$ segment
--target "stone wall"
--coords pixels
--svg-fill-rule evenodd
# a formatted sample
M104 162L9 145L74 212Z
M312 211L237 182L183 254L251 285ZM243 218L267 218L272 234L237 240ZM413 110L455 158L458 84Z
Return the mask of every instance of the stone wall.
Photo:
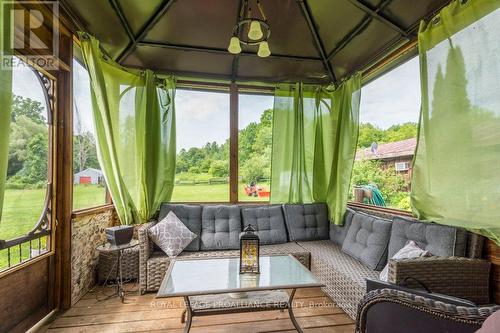
M73 218L72 223L72 286L72 305L76 303L80 298L92 288L95 283L95 270L98 259L98 252L95 248L100 244L106 242L106 237L104 231L105 228L118 224L118 218L113 208L106 211L88 215L84 215Z

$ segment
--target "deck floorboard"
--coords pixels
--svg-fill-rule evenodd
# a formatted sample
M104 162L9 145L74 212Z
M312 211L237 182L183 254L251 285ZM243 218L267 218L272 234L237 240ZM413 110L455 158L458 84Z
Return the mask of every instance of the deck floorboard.
M112 293L113 288L98 286L88 293L70 309L58 315L44 332L50 333L67 332L98 332L102 333L111 332L115 333L122 332L182 332L183 324L179 321L184 308L184 304L182 298L156 299L154 292L142 296L138 294L136 285L128 284L125 289L132 291L126 296L125 304L117 298L102 300L106 295ZM299 289L295 296L294 312L297 320L306 333L354 333L354 322L322 292L320 288ZM287 312L276 311L272 311L231 314L223 314L200 317L194 317L191 332L196 333L252 333L256 332L267 333L277 332L284 333L295 332Z

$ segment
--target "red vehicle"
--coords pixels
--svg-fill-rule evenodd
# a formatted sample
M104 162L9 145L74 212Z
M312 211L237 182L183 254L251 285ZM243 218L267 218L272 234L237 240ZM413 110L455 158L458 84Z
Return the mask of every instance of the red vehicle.
M251 184L245 186L244 188L245 192L248 196L261 197L269 197L270 195L270 191L267 191L264 187L260 186L256 186L256 184L254 183L249 183Z

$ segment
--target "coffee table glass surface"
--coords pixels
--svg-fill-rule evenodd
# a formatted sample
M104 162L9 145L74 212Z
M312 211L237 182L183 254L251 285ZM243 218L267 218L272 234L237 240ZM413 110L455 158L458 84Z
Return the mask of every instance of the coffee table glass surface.
M260 274L239 274L239 258L221 258L186 260L175 260L170 266L156 297L188 296L225 293L267 290L313 287L323 286L307 268L291 255L277 255L275 256L260 256Z

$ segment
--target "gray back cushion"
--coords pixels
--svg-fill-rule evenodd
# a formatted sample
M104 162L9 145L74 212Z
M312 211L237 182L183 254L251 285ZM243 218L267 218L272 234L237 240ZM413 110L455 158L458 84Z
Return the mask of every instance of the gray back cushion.
M274 206L263 206L242 208L243 228L250 224L256 229L260 240L260 244L266 245L273 244L281 244L287 242L287 235L282 208L281 206L276 205Z
M239 236L241 232L241 223L240 210L239 206L233 205L218 205L216 206L204 206L202 213L201 250L239 249Z
M391 226L392 222L389 220L366 214L359 212L355 212L352 217L352 221L342 246L342 251L357 259L371 269L378 270L382 270L387 262L387 251L391 230Z
M202 207L199 205L171 204L163 203L161 206L158 218L158 221L161 221L171 210L178 217L189 230L198 236L183 250L185 251L200 251L200 240L202 224Z
M352 209L348 208L347 209L344 215L344 222L342 226L333 224L332 222L330 225L330 240L341 247L342 247L343 243L345 239L353 217L355 212Z
M286 226L288 230L290 241L304 241L329 239L329 223L326 204L321 203L317 203L313 204L286 204L282 207L284 208Z
M421 222L415 219L399 217L394 217L392 231L389 246L389 259L406 244L409 240L413 240L423 249L429 251L432 255L439 256L464 256L467 243L467 232L463 229L427 222Z

